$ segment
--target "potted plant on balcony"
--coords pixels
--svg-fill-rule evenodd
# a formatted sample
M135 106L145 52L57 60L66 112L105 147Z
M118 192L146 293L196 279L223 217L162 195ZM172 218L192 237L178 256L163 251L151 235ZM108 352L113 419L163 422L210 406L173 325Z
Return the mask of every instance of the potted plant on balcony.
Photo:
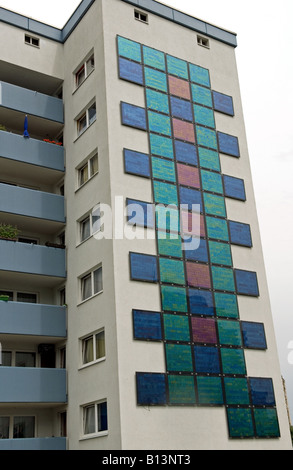
M6 131L7 130L5 126L1 124L0 125L0 131Z
M9 224L6 224L0 223L0 239L8 240L13 241L17 241L18 236L20 232L17 227Z
M0 294L0 301L3 301L8 302L10 297L9 296L9 295L2 294L1 296Z

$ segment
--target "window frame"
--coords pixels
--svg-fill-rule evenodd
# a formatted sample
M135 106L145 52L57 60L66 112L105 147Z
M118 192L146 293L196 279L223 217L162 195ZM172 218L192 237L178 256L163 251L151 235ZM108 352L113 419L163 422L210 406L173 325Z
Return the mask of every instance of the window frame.
M77 246L78 246L83 243L90 239L93 235L95 233L99 232L101 229L100 218L101 220L100 208L100 204L98 203L94 208L80 219L77 221L78 227L78 241ZM84 224L88 221L89 223L89 235L84 238L83 239L82 235ZM94 220L94 216L97 211L98 209L99 211L99 217L96 216L99 221L99 223L98 230L94 230L94 226L96 222Z
M145 24L149 24L148 18L148 14L139 10L135 9L134 12L134 19L141 22Z
M80 304L81 304L103 293L103 268L102 263L95 268L83 275L79 277L79 286ZM95 292L94 285L94 274L99 271L101 271L101 275L102 277L101 282L102 286L101 290ZM84 284L85 281L89 279L90 277L91 283L91 294L89 297L83 298Z
M198 45L207 49L210 49L210 44L209 39L203 36L197 35L197 45Z
M77 174L77 190L82 187L87 183L96 175L99 173L99 157L98 150L96 150L78 167L76 168ZM82 173L80 172L86 168L87 170L87 179L82 179ZM97 170L93 172L92 163L96 158L97 166Z
M25 34L24 39L24 43L25 45L29 45L36 48L40 48L40 38L36 37L37 36L32 36L28 34ZM37 43L34 43L35 42Z
M77 139L82 135L83 135L86 130L96 121L97 117L96 99L94 99L75 119L76 131ZM90 112L95 106L95 114L90 119Z
M34 433L33 431L34 436L33 438L37 437L37 415L25 414L20 415L20 414L7 415L3 414L4 415L0 415L0 418L5 418L9 419L8 436L6 440L23 439L27 439L25 438L20 438L14 437L14 426L15 418L33 418L34 422Z
M5 295L6 292L8 296L9 295L12 294L12 300L8 300L11 302L22 303L17 300L19 295L25 294L26 295L32 295L36 297L36 302L33 304L38 304L39 302L39 294L36 292L32 292L16 291L8 289L1 289L0 291L0 295Z
M74 79L74 91L76 91L86 80L94 71L95 69L95 55L93 49L84 60L75 70L73 73ZM82 71L84 74L83 78L80 81L79 78L79 77Z
M81 406L81 430L82 428L81 436L81 440L100 437L108 435L109 426L108 425L108 404L106 398L86 405ZM94 432L90 433L86 433L86 411L91 408L94 408L94 421L95 419L94 428ZM106 403L107 417L107 429L99 430L99 419L100 407Z
M95 332L80 339L80 347L81 367L79 368L83 368L91 366L105 361L106 359L105 335L105 328L101 328ZM98 357L97 354L97 337L101 335L103 335L104 345L104 354ZM91 344L92 352L92 356L94 358L90 361L86 362L85 358L86 352L86 344L91 340L92 342L92 346Z

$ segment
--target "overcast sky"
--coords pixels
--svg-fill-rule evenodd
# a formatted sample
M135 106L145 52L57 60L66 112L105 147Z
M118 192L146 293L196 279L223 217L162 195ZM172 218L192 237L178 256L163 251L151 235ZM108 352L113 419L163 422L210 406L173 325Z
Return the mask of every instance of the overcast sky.
M236 52L251 164L268 281L282 372L286 382L291 414L293 418L293 364L288 364L289 342L293 340L293 306L290 295L293 288L293 186L292 182L293 168L293 128L292 124L293 96L293 62L292 58L293 40L293 0L287 0L220 0L210 0L206 2L198 2L194 0L162 0L163 3L221 27L237 33L238 45ZM0 6L20 13L60 28L64 25L79 4L81 0L51 0L47 2L36 0L0 0Z

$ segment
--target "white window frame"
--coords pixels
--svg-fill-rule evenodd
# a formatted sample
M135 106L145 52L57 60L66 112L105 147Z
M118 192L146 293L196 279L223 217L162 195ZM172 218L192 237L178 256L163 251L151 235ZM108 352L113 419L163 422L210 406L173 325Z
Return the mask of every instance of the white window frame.
M79 368L84 368L90 366L100 363L106 360L106 356L105 335L105 328L101 328L95 332L84 337L80 339L80 347L81 367ZM96 342L96 337L100 335L103 334L104 340L104 355L97 357ZM85 359L85 352L86 342L90 340L92 340L93 356L93 360L91 361L86 362Z
M209 39L205 37L198 35L197 36L197 43L198 45L206 48L209 49L210 47Z
M100 204L97 204L93 209L77 221L78 227L78 232L77 236L78 242L77 246L81 244L90 239L93 235L101 230L100 215ZM83 238L82 239L83 225L88 219L89 223L89 234L87 237Z
M96 151L92 152L90 156L80 165L76 168L77 174L77 189L78 189L82 187L92 179L95 175L99 173L99 157L97 149ZM81 171L87 167L88 177L85 181L81 182ZM97 161L97 169L95 172L92 168L92 163L95 158Z
M108 406L107 407L107 430L99 431L98 426L98 422L99 406L105 403L108 405L108 404L106 399L104 399L96 402L90 403L81 407L81 422L82 428L81 439L87 439L100 437L108 435L109 424L108 421L109 416L108 411ZM94 417L95 421L94 426L95 429L93 433L88 433L87 435L85 431L86 419L86 410L93 407L94 407L94 412L95 416Z
M102 265L98 265L98 266L80 277L79 280L80 286L79 290L80 294L80 303L83 303L103 293L103 269ZM102 289L97 292L94 291L94 273L98 271L101 270L102 280ZM84 281L90 278L91 282L91 295L88 296L90 297L83 298Z
M40 38L34 36L28 35L30 34L25 34L24 39L24 43L27 45L29 45L36 48L40 48ZM34 42L37 42L37 44L34 44Z
M96 104L96 100L93 100L87 107L86 109L81 112L75 120L76 124L77 139L78 138L85 133L85 131L96 121L97 115ZM94 116L90 119L90 111L94 106L95 108L95 112ZM80 126L82 121L83 122L85 123L81 128Z
M95 58L94 53L95 52L91 51L83 62L78 65L80 66L77 67L73 73L74 79L74 91L78 89L85 81L91 74L95 69ZM83 80L78 81L79 72L84 71L84 75L82 79Z
M139 21L145 24L148 24L148 14L144 12L140 11L136 9L134 11L134 16L135 20Z

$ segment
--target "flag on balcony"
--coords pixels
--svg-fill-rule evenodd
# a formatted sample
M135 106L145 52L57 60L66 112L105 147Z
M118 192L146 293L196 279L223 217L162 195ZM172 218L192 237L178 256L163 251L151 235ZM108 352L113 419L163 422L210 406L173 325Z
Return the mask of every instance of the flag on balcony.
M28 131L28 118L26 114L24 124L24 132L23 137L29 138L30 137Z

